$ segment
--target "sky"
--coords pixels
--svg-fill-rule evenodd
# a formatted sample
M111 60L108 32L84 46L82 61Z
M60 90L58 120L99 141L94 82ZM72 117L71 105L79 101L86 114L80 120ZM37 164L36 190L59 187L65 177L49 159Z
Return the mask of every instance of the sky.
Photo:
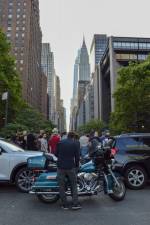
M61 96L64 101L64 105L67 110L67 122L69 126L69 120L70 100L72 96L73 84L73 72L74 64L78 49L81 47L84 35L88 50L89 51L92 40L94 34L106 34L109 36L125 36L146 37L150 37L150 0L39 0L40 4L40 22L43 35L43 42L49 42L51 45L51 49L54 53L56 74L60 77L61 87Z

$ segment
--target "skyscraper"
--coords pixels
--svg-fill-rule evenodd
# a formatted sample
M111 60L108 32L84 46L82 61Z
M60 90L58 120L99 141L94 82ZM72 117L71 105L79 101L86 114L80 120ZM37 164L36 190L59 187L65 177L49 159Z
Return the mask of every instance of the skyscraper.
M55 120L54 115L55 110L55 106L54 101L55 103L54 96L54 84L55 75L54 62L54 57L53 52L51 52L50 44L48 43L43 43L42 46L42 53L41 64L43 72L45 73L47 77L48 97L48 118L53 121Z
M85 42L85 40L83 37L83 43L80 51L79 62L79 76L78 80L81 81L89 81L90 79L90 70L89 57L87 49Z
M98 83L99 85L98 65L101 60L104 53L105 52L108 40L107 35L103 34L94 34L93 40L91 45L90 54L91 72L92 72L91 77L93 81L93 92L94 96L93 101L94 109L93 107L94 113L94 118L98 119L99 117L100 111L98 102L100 101L100 91Z
M80 52L80 48L78 51L78 54L75 61L74 67L74 71L73 84L73 105L76 104L77 96L77 90L79 75L79 66Z
M41 111L41 92L40 88L41 84L40 85L41 79L41 40L42 36L40 27L39 22L39 0L0 0L0 26L5 33L12 46L12 53L16 58L16 65L18 72L19 70L20 77L22 84L22 91L23 97L29 105L31 105Z
M74 130L75 130L77 126L80 122L78 121L83 121L84 123L85 119L83 114L84 112L84 104L82 104L82 102L84 98L86 87L88 84L90 80L90 68L88 51L86 45L84 37L83 40L82 46L80 50L78 50L78 54L76 60L75 59L74 72L73 91L73 97L71 100L71 107L70 124L70 128ZM79 106L82 105L83 107Z
M103 55L106 48L107 42L107 35L103 34L94 34L94 35L91 46L90 51L90 57L91 71L92 73L95 72L95 68L98 64L100 61Z

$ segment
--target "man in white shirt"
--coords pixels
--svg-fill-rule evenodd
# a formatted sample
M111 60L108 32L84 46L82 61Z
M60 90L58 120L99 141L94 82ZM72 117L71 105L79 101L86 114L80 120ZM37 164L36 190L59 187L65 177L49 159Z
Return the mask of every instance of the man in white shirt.
M46 153L48 152L48 145L47 138L46 134L43 134L43 136L40 141L41 141L41 151L42 151Z

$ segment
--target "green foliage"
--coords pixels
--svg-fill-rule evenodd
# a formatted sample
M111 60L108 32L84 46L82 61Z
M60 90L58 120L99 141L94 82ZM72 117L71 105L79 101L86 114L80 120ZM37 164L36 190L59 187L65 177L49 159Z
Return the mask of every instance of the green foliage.
M0 135L2 137L9 138L16 134L16 132L21 132L19 131L23 132L21 131L27 131L28 129L27 127L21 124L15 123L8 123L10 124L6 124L8 125L2 129L1 128Z
M7 40L6 37L2 32L0 29L0 120L1 122L5 114L5 101L2 101L1 97L4 92L8 92L9 94L9 108L8 113L9 111L8 117L9 121L11 121L17 111L22 107L23 103L21 96L21 83L15 67L15 59L11 56L10 51L10 45Z
M104 123L101 121L97 119L92 119L94 120L91 120L87 123L86 124L79 127L78 132L81 133L90 133L92 131L100 131L104 128L106 127Z
M34 109L26 105L26 106L17 113L16 118L13 122L13 123L8 124L5 128L1 129L0 136L6 137L12 135L13 135L18 131L24 131L24 130L33 132L38 133L39 133L40 130L44 130L46 132L51 133L51 132L54 127L51 121L44 119L43 115L38 112Z
M23 109L18 113L15 121L17 122L15 123L21 124L27 127L29 131L39 132L41 130L49 130L50 130L50 132L53 127L52 123L50 122L52 121L49 121L45 119L44 119L43 115L34 109L30 107L24 107L24 109Z
M147 60L141 63L130 63L128 67L124 67L119 70L119 76L117 82L117 88L114 94L115 102L115 112L111 114L110 125L111 129L115 132L125 131L129 132L133 131L146 132L150 131L150 56Z

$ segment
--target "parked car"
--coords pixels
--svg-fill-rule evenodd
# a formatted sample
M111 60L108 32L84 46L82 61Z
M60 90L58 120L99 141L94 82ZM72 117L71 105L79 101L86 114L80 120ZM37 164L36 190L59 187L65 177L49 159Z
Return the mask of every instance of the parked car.
M114 137L112 144L112 151L115 156L116 162L116 170L122 174L124 176L126 185L130 188L135 190L144 188L147 182L150 177L150 133L132 133L128 134L124 134L117 136Z
M30 188L32 181L32 170L31 172L28 168L27 170L27 160L29 157L41 155L44 153L40 152L30 151L25 151L21 148L13 144L7 142L3 140L0 140L0 182L6 182L15 183L19 190L23 192L27 192L31 189Z

